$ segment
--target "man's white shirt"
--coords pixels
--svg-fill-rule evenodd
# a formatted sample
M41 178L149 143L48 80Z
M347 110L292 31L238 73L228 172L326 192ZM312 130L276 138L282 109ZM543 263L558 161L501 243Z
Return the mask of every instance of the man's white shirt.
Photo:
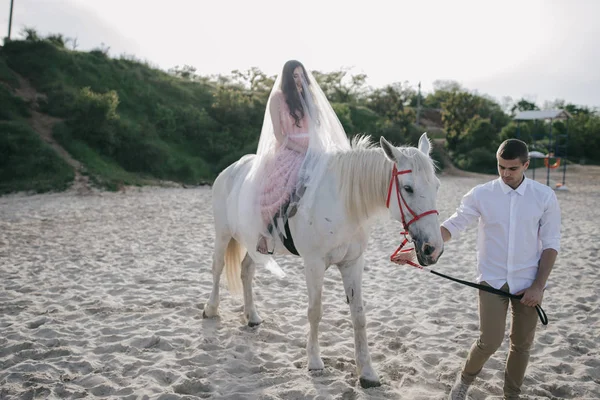
M507 283L513 294L529 287L535 279L542 250L550 248L560 251L561 226L561 216L558 201L554 192L551 188L540 183L526 178L516 190L506 184L500 178L477 186L464 196L455 213L442 224L452 235L452 240L458 239L460 235L470 224L478 220L477 257L477 282L485 281L497 290Z

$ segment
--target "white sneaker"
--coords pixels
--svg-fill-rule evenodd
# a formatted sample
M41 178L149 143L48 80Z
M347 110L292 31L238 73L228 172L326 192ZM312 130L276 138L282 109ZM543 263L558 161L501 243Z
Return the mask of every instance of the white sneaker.
M455 385L452 389L449 395L448 400L465 400L466 398L467 393L471 385L463 383L461 379L459 377L459 379Z

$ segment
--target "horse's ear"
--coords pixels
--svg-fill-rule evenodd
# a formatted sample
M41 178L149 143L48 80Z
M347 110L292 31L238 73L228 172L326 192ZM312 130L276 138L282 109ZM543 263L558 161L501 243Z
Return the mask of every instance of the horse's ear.
M421 136L419 140L418 147L418 149L422 152L427 155L429 155L431 150L431 143L428 137L426 132L421 135Z
M380 144L386 156L389 160L393 162L397 162L398 160L395 153L395 149L397 151L394 146L387 141L382 135L380 138Z

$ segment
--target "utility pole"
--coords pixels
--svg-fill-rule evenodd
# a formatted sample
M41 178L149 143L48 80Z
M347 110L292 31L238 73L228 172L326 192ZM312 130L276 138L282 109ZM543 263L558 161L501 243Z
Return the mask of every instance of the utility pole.
M11 38L12 19L13 11L13 6L14 0L11 0L10 7L9 19L8 32L8 36L7 38L9 42Z
M421 96L421 82L419 82L418 87L417 105L417 109L416 124L418 127L420 124L420 118L421 106L420 102Z

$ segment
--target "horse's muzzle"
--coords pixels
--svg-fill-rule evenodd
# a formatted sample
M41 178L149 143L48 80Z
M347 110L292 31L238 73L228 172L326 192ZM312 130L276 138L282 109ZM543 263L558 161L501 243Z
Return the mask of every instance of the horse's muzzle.
M428 242L424 243L421 241L416 241L415 246L416 255L420 265L425 266L432 265L436 263L443 252L443 244L441 250L438 250L435 246Z

